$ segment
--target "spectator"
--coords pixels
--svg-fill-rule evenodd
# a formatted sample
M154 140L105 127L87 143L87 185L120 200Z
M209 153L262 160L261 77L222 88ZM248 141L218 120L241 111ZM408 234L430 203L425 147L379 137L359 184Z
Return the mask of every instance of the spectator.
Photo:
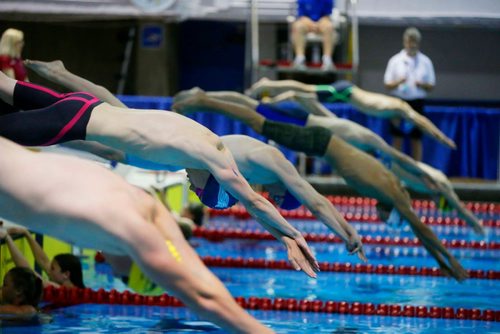
M435 75L432 61L425 55L419 51L421 40L421 35L418 29L411 27L406 29L403 35L403 43L404 49L395 55L389 60L384 77L384 83L386 88L391 91L391 94L402 99L410 104L413 109L423 115L424 100L429 92L435 87ZM400 120L391 120L391 132L393 136L393 146L401 151L402 148L404 135L408 135L411 141L412 156L416 161L422 161L422 146L421 142L422 132L418 129Z
M292 40L294 47L295 56L294 63L294 67L298 69L305 69L305 56L306 40L305 35L310 32L321 34L323 39L322 69L329 71L335 70L335 66L332 60L332 56L336 39L336 35L333 23L330 17L334 6L334 0L297 0L298 9L296 21L292 25Z
M57 254L51 262L48 257L38 243L33 237L29 231L24 228L13 227L8 229L9 235L5 235L5 239L12 258L17 267L31 268L27 260L17 247L9 234L20 235L25 237L33 253L35 260L38 264L48 275L48 280L43 278L35 272L42 280L44 286L52 285L58 287L60 286L85 288L83 281L82 266L79 258L72 254Z
M3 284L0 291L0 313L2 316L7 315L9 320L14 316L31 317L37 313L37 307L42 295L42 282L30 269L16 267L8 271L4 278Z
M27 71L23 63L21 55L24 45L24 35L22 31L16 29L10 28L3 33L0 42L0 70L10 77L22 81L28 81Z

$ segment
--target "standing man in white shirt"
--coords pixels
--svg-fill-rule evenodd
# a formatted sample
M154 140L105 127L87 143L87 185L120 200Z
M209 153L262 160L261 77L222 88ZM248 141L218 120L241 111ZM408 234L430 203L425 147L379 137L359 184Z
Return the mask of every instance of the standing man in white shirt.
M403 49L389 60L384 77L384 83L386 88L391 91L391 94L404 100L410 104L415 111L423 114L423 110L424 100L429 92L435 87L435 74L432 62L429 57L420 52L419 48L421 40L421 35L418 29L414 27L411 27L406 29L403 35ZM400 120L391 120L391 133L393 137L393 146L402 151L403 140L406 135L410 136L412 154L413 158L418 161L422 161L422 144L421 142L422 132L410 124Z

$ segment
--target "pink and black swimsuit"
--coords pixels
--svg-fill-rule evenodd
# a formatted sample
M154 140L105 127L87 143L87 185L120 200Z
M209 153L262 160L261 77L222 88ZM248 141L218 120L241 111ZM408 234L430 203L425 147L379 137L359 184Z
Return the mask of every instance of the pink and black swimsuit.
M61 94L41 86L26 82L18 81L15 87L13 97L13 107L22 112L0 111L0 135L21 145L32 146L46 146L73 140L84 140L86 136L86 129L93 108L103 102L91 94L84 92L76 92L65 94Z

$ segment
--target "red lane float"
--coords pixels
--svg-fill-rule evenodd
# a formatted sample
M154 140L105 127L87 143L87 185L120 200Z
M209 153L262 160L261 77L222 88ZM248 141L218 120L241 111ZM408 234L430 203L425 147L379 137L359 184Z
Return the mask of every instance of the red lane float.
M407 317L461 319L484 321L493 321L500 322L500 311L430 306L432 307L422 306L387 304L378 304L355 302L337 301L304 300L277 298L245 297L236 297L235 301L244 308L258 310L292 311L348 314L357 315L371 315ZM162 306L167 307L180 307L184 306L180 300L172 296L165 294L157 296L145 296L133 293L129 291L119 292L115 290L106 291L102 289L97 290L73 288L56 288L49 286L44 289L44 301L57 306L67 306L86 303L130 305Z
M435 267L430 268L428 267L404 266L363 264L339 263L319 262L321 272L341 272L354 273L373 274L396 275L429 276L443 276L440 272L439 268ZM207 266L220 267L245 268L275 269L292 270L291 264L284 260L270 260L249 258L245 259L240 257L236 258L229 257L225 258L219 257L206 256L201 258ZM467 270L470 278L495 280L500 279L500 272L492 270L485 271L481 270Z
M354 212L341 212L345 220L362 223L382 223L374 210L369 210L361 209ZM428 217L424 215L420 218L422 222L429 225L452 226L459 226L466 227L468 226L463 219L456 217ZM246 219L250 219L251 217L244 207L238 205L229 209L221 210L209 209L209 213L211 217L224 216L229 216L244 220ZM289 219L311 220L316 219L311 212L302 207L298 209L287 211L280 209L278 210L283 217ZM483 226L487 227L500 228L500 220L496 219L483 219Z
M261 231L236 229L216 229L199 227L195 229L193 235L197 237L205 238L211 241L218 242L228 239L244 239L267 240L273 240L274 238L270 233ZM363 244L403 246L410 247L421 245L418 238L410 238L406 237L402 238L396 237L392 238L387 236L386 237L378 236L365 236L361 237ZM468 248L486 250L493 250L500 249L500 243L495 242L456 240L442 240L443 246L450 248ZM307 241L316 242L322 242L341 243L343 240L332 234L327 234L305 233L304 236Z
M325 197L341 211L346 211L344 206L348 207L347 211L342 214L348 219L354 219L358 221L378 221L375 207L377 200L364 197L330 196ZM492 216L500 214L500 203L478 202L463 202L466 208L475 214L488 214ZM438 212L433 201L427 200L412 200L412 207L425 216ZM213 216L223 215L230 215L242 218L250 217L242 205L236 205L229 209L225 210L209 210ZM282 213L289 218L297 218L302 219L313 218L311 213L304 207L302 206L297 209L288 211L281 210ZM428 223L435 224L454 225L458 224L460 225L464 223L461 219L446 217L436 217L433 221ZM492 224L496 227L500 227L500 220L486 219L485 226ZM265 198L269 199L268 193L261 193Z

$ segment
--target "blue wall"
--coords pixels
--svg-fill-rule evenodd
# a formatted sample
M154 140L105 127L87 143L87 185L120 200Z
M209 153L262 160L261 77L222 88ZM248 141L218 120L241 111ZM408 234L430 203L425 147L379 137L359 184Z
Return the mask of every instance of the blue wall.
M179 90L188 89L198 86L207 91L219 90L228 90L243 91L244 77L245 31L245 25L241 23L235 23L204 21L187 21L180 24L179 41Z

